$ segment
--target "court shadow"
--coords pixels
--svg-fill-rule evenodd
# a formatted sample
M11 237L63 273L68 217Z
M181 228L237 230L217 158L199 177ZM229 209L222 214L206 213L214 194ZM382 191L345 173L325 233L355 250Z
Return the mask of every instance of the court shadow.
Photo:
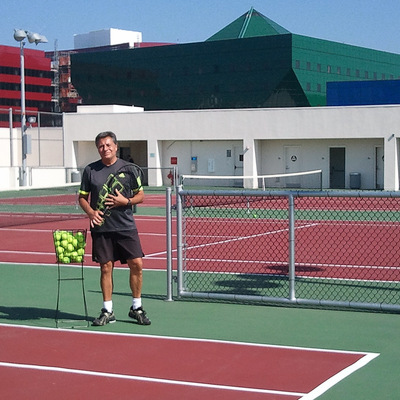
M296 272L317 272L325 270L321 267L309 265L296 265L295 268ZM289 272L289 266L287 265L277 265L273 266L268 266L268 270L274 271L278 273L285 274L287 275Z
M220 293L232 293L242 295L252 295L256 296L261 294L261 292L279 289L283 285L278 281L276 276L267 275L243 274L244 275L237 276L233 279L229 279L219 280L215 281L215 285L219 288L216 291Z
M0 306L0 320L11 321L25 321L47 319L55 319L56 315L56 310L54 309L41 308L31 307L14 307ZM73 313L70 313L59 311L58 316L59 319L77 320L84 320L86 316Z

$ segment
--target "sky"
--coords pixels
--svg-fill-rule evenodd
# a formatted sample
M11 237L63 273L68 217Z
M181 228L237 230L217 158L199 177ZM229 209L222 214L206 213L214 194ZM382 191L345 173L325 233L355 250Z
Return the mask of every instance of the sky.
M400 0L127 0L123 1L97 0L0 0L0 45L19 46L13 37L14 29L21 29L42 34L49 40L47 44L39 44L36 48L45 51L53 51L57 42L57 50L69 50L74 48L74 35L104 29L113 28L142 32L144 42L190 43L195 42L202 42L248 11L251 7L293 33L328 40L400 54ZM35 48L34 44L26 44L31 48Z

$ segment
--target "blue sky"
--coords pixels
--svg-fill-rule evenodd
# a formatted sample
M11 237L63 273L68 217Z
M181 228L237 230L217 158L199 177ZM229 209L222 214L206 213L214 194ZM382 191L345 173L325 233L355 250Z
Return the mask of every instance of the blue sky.
M114 28L143 32L143 42L161 42L184 43L203 41L246 12L252 7L284 27L293 33L391 52L400 54L400 0L127 0L123 1L103 0L38 0L34 6L35 0L0 0L0 45L18 46L13 37L14 27L40 33L46 36L50 43L38 45L38 49L52 52L56 38L59 50L73 49L73 35L108 28Z

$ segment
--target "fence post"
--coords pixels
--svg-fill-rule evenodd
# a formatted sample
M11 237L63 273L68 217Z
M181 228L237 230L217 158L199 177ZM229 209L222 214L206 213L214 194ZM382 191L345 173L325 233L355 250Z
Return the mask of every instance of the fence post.
M289 301L295 301L296 297L295 296L295 224L294 201L294 197L291 193L288 195L289 215L289 274Z
M178 185L176 193L176 209L177 231L177 276L178 296L180 296L183 289L183 243L182 220L182 199L180 193L182 189L182 185Z
M172 212L171 191L172 193L171 187L167 187L166 190L166 240L167 262L167 296L166 301L173 301L172 294Z

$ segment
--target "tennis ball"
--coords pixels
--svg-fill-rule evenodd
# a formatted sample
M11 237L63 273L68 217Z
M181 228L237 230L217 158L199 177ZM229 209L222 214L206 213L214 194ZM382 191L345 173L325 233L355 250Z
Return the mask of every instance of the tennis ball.
M77 251L78 256L83 256L84 254L84 249L82 248L78 248Z
M67 249L68 243L69 242L65 239L66 240L62 240L61 243L60 243L63 248Z
M75 259L76 262L81 263L83 258L81 257L83 256L77 256Z
M65 231L61 231L61 239L63 240L67 240L68 238L68 233Z
M83 241L84 240L84 236L82 232L78 232L75 234L75 238L80 241Z
M78 244L78 240L74 238L73 237L71 244L72 242L73 247L76 248L77 248Z
M57 232L54 232L53 236L55 241L60 241L61 239L61 233L59 231L55 231Z
M253 218L258 218L258 217L257 213L253 213Z
M74 250L74 246L70 243L68 243L67 245L67 249L70 253L71 252Z
M70 258L68 257L63 257L62 262L63 263L67 263L65 264L70 263Z

